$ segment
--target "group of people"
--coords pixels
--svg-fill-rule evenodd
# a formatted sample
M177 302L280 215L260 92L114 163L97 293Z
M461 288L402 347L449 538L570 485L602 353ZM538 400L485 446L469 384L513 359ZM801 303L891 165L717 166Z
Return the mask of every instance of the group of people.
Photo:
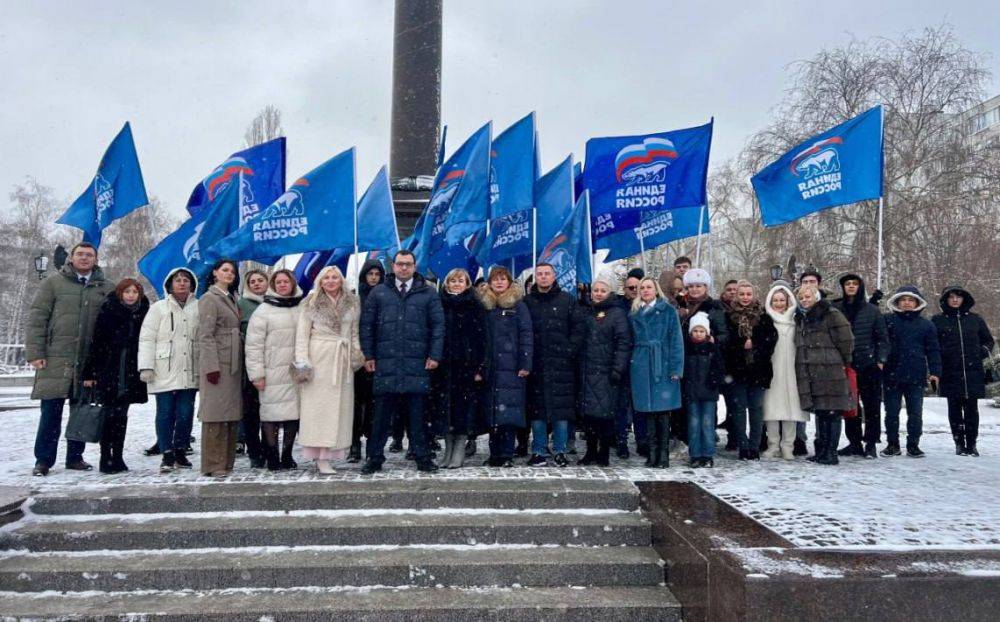
M67 264L41 282L29 315L26 357L36 370L33 397L42 400L33 473L44 477L55 463L65 402L78 403L86 390L95 393L104 413L99 470L109 474L127 470L123 453L129 406L156 396L156 445L163 473L187 467L197 393L202 474L222 478L232 473L239 443L255 468L293 469L295 442L321 473L332 473L334 461L360 462L365 438L363 474L381 471L387 451L401 451L404 436L418 471L461 468L482 434L489 434L489 467L511 467L520 455L532 466L568 466L578 428L585 434L586 450L576 464L609 466L611 450L628 459L630 431L647 467L668 467L672 440L686 442L691 468L712 467L721 428L741 461L807 455L805 423L815 415L814 462L834 465L843 454L876 458L885 401L886 456L900 455L899 413L906 400L906 454L920 458L921 403L928 384L946 398L957 454L977 456L978 398L985 397L984 359L994 342L968 291L955 285L942 291L940 315L921 317L927 302L915 287L905 285L889 297L885 314L866 296L864 280L857 274L843 274L837 299L824 289L820 273L807 269L796 285L776 280L762 297L748 280L729 281L718 300L711 297L712 277L682 256L658 280L634 269L623 282L603 274L575 294L560 290L553 265L538 263L526 293L508 269L496 265L477 283L462 269L451 270L437 288L416 271L415 256L404 249L393 257L391 274L375 259L362 265L358 293L350 292L338 267L324 267L305 297L290 270L251 271L241 280L236 262L224 258L213 265L201 297L197 275L184 267L171 271L163 284L165 296L151 305L138 280L127 278L113 286L102 276L95 247L83 242L72 249ZM67 440L66 469L89 471L82 441ZM726 422L716 424L720 395L726 404ZM837 448L845 418L848 445Z

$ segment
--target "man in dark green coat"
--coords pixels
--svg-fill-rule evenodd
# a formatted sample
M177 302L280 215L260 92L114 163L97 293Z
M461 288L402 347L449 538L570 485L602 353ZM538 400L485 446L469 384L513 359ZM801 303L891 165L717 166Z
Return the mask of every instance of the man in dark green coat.
M73 246L68 262L56 273L41 281L29 311L25 349L26 358L36 371L32 399L41 399L41 412L34 450L36 461L33 475L45 476L55 462L61 428L63 408L68 397L72 403L79 395L82 368L87 358L95 323L101 304L113 286L105 281L102 271L97 265L97 249L85 242ZM67 440L66 469L86 471L93 467L83 460L84 442Z

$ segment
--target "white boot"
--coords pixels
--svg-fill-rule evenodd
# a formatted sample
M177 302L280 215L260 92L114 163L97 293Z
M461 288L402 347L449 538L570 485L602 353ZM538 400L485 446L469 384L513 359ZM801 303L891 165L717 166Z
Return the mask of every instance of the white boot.
M325 475L334 474L335 472L334 468L331 465L329 460L318 459L316 462L317 468L319 473Z
M766 450L762 453L762 457L772 459L777 457L780 451L779 444L779 422L775 421L767 421L765 423L767 434L768 445Z
M794 460L794 443L796 431L796 426L794 421L780 421L782 434L780 444L782 458L786 460Z

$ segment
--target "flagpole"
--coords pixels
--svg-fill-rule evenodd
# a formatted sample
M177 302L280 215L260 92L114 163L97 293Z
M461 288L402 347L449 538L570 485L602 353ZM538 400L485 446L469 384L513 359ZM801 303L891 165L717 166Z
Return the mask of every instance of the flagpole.
M532 272L534 272L537 267L537 209L532 208Z
M644 244L644 237L642 228L642 224L640 221L640 225L637 230L639 240L640 248L640 262L644 273L646 269L645 249Z
M586 231L586 240L590 259L591 277L592 281L597 277L596 270L595 254L593 250L592 231L592 226L590 209L589 190L584 190L586 196L585 201L586 211L585 216L587 224Z
M884 254L883 245L883 224L884 202L884 179L883 186L880 191L878 210L878 229L877 252L877 265L876 288L881 291ZM884 155L884 128L885 110L884 106L880 106L880 150ZM882 164L883 170L879 172L884 175L884 161Z
M697 239L696 250L696 256L695 263L696 267L701 267L700 261L702 242L703 223L707 201L701 205L699 212L699 219Z
M882 283L883 261L883 197L879 196L878 213L878 232L877 255L877 266L876 289L881 290Z
M357 185L357 173L356 154L352 154L352 162L354 169L353 181L354 185L354 189L352 194L352 198L355 208L353 212L354 215L353 220L354 221L353 236L354 245L353 249L356 281L355 286L355 292L360 292L360 271L361 267L357 256L359 251L358 244L358 214ZM352 146L352 151L355 149Z

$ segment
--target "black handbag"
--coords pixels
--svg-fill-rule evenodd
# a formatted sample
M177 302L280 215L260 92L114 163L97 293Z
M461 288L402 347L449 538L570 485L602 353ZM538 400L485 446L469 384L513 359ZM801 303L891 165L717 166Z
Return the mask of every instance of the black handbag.
M104 407L98 403L96 392L93 388L84 388L76 402L71 402L69 418L65 432L66 440L81 441L87 443L95 443L101 440L105 416Z

